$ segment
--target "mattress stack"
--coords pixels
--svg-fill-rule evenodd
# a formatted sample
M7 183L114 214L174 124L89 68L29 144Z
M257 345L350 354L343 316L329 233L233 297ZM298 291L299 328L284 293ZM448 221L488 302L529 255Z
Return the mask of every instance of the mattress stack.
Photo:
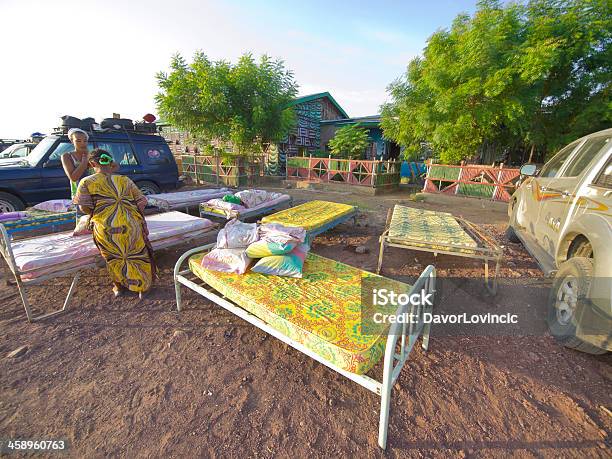
M155 207L166 211L176 209L180 209L188 207L197 206L201 203L216 198L220 198L227 194L232 194L231 190L224 188L218 189L205 189L168 193L155 194L147 196L148 206Z

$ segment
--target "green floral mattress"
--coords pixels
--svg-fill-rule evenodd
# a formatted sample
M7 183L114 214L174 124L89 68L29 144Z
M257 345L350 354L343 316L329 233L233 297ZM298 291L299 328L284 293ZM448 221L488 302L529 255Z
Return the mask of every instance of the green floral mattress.
M302 204L273 214L262 218L261 223L279 223L286 226L295 226L302 227L308 232L321 227L341 217L356 212L355 206L327 201L314 200Z
M445 250L453 250L435 243L448 244L458 247L459 251L469 253L469 248L477 248L478 244L464 229L450 213L431 211L403 206L395 205L389 227L388 238L395 241L410 240L411 246ZM468 250L460 250L464 247Z
M309 253L305 261L303 278L299 279L248 272L242 275L211 271L201 267L202 254L191 257L189 263L191 271L213 288L236 304L285 335L300 343L335 365L347 371L359 374L367 373L384 355L387 326L379 325L369 330L368 334L362 333L362 317L361 284L363 279L368 278L384 281L386 288L392 288L397 294L410 291L410 285L382 277L339 262ZM385 313L393 311L378 309ZM373 326L371 320L368 327Z

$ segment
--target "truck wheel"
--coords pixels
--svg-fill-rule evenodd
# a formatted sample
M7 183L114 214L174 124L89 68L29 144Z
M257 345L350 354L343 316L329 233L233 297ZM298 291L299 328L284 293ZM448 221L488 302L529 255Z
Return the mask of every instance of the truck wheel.
M137 183L138 188L139 188L144 195L147 195L156 194L160 193L160 189L155 183L148 181L142 181Z
M4 192L0 192L0 213L20 211L25 209L24 205L19 198L11 194Z
M506 237L510 242L515 243L521 243L521 241L516 234L515 230L510 226L508 226L505 232Z
M605 354L607 351L585 342L576 336L576 311L588 295L592 281L593 265L592 259L581 257L574 257L561 264L555 278L549 295L548 306L548 324L550 332L558 342L569 348L592 354Z

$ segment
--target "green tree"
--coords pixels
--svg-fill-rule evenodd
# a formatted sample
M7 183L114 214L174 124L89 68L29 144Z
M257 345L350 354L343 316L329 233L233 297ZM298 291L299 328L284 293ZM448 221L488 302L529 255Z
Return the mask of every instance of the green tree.
M496 0L480 1L473 17L464 14L457 16L448 30L437 31L429 39L423 54L410 62L405 75L391 84L388 88L392 101L382 106L382 125L386 136L405 146L407 154L416 153L423 141L428 142L444 162L453 163L475 155L482 146L517 147L543 153L552 151L573 138L607 127L612 119L612 106L610 90L612 78L612 19L609 0L533 0L526 3L511 3L504 6Z
M155 96L159 112L164 119L176 126L189 132L200 140L230 143L236 153L259 151L271 143L280 141L289 131L295 122L294 111L287 105L297 96L297 85L291 71L286 69L283 62L263 55L257 63L251 54L244 54L235 65L225 61L211 61L201 52L197 52L189 65L179 53L172 57L170 73L158 72L157 77L160 92Z
M358 123L350 125L344 126L336 131L335 136L328 142L334 155L341 156L345 156L352 159L360 159L370 142L366 130Z

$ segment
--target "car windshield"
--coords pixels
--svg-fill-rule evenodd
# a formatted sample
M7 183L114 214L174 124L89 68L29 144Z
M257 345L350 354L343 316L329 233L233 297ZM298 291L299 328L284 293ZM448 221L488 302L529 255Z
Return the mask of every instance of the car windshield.
M22 159L28 162L31 167L37 166L40 161L54 144L57 140L57 137L50 136L44 138L31 152L28 156Z

